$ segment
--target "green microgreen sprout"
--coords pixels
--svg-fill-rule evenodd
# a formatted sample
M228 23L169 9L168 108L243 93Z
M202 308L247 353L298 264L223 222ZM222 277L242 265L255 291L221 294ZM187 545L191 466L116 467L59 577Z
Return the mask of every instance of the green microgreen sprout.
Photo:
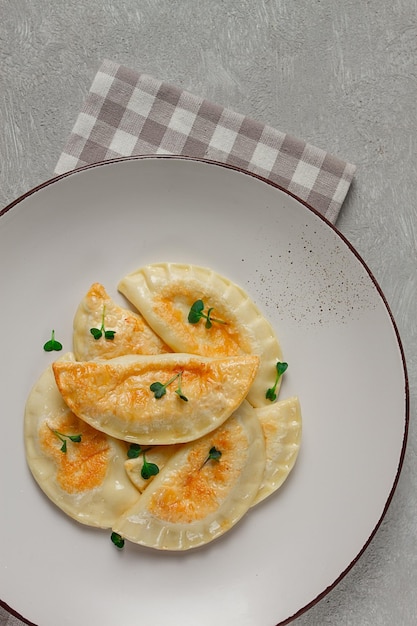
M46 342L43 347L44 350L48 352L54 351L58 351L62 350L62 346L63 347L61 343L55 339L55 332L56 331L52 330L51 337L51 339Z
M137 458L142 455L143 460L143 464L141 470L141 475L143 479L148 480L152 476L156 476L159 472L159 467L154 463L149 462L146 460L145 453L149 448L147 450L143 450L139 444L133 443L129 447L127 454L128 458Z
M105 306L103 306L102 317L102 322L100 328L92 328L91 327L90 332L93 336L95 340L96 340L100 339L104 334L104 338L108 340L113 340L115 335L116 331L112 330L106 330L105 327L104 323L105 317Z
M150 389L154 394L154 398L158 399L162 398L166 393L166 388L176 380L178 379L178 384L177 388L175 392L179 397L179 398L187 403L188 399L183 393L181 387L182 372L179 372L164 384L158 381L151 384Z
M116 532L112 532L111 535L111 540L116 547L120 549L122 549L124 546L125 542L123 538L120 534Z
M207 313L204 313L204 304L202 300L197 300L192 305L188 315L188 322L192 324L197 324L202 318L206 319L205 326L209 330L212 326L212 322L216 322L222 324L227 324L227 322L223 320L215 318L211 316L212 312L215 309L212 307L208 308Z
M73 435L69 435L62 433L57 430L50 428L50 429L53 433L62 443L61 449L60 447L61 452L66 453L67 451L67 440L69 440L75 443L80 443L82 438L81 434Z
M203 467L211 460L215 461L219 461L223 453L214 446L210 448L210 449L207 457L201 466L200 469Z
M142 449L140 445L136 443L131 443L127 452L127 457L132 459L133 458L137 458L141 455L142 451Z
M156 476L159 472L159 468L155 463L149 462L146 459L145 455L145 451L142 452L143 461L143 465L141 469L141 475L143 479L147 480L152 476Z
M276 376L274 384L271 388L267 389L265 396L267 399L273 402L277 399L276 389L280 378L288 368L288 363L279 361L276 364Z

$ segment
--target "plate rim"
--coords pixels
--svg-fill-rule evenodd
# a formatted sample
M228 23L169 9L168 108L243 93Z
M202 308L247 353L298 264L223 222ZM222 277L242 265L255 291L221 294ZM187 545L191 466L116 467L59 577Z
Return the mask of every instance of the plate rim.
M140 161L181 161L198 163L209 166L218 167L251 177L274 188L293 199L316 216L339 237L363 267L374 285L389 317L401 359L404 379L404 427L401 450L396 471L391 489L388 493L383 510L372 531L360 550L335 580L318 595L292 615L280 622L275 626L286 626L305 613L317 604L335 588L360 559L372 541L383 521L391 503L398 484L404 461L408 439L410 412L409 380L404 349L397 324L388 301L371 269L353 245L341 231L321 213L311 205L280 185L256 173L235 165L205 158L180 155L145 154L118 157L84 165L52 177L23 193L10 203L0 210L0 220L6 214L25 200L37 192L68 177L93 169L125 162ZM0 606L29 626L38 626L26 618L0 598Z

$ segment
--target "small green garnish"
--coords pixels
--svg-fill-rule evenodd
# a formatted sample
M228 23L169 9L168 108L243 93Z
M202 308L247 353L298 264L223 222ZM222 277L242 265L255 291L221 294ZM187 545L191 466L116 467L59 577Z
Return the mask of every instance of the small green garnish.
M180 372L173 376L170 380L164 384L158 381L151 384L150 389L154 394L154 398L158 399L162 398L166 393L166 388L176 380L178 379L178 384L177 388L175 392L182 400L187 402L188 398L184 395L181 388L181 384L182 372Z
M155 382L150 385L150 389L154 394L154 398L159 399L164 395L166 394L166 388L176 377L174 378L167 382L169 383L164 384L160 382Z
M105 306L103 306L102 318L102 322L100 328L92 328L91 327L90 332L93 336L95 340L96 340L100 339L104 334L104 338L108 340L113 340L115 335L116 331L112 330L106 330L105 327L104 323L105 317Z
M223 453L214 446L210 448L209 453L203 464L202 464L200 469L206 465L210 460L219 461Z
M205 327L208 329L212 327L212 322L216 322L222 324L228 324L223 320L211 317L211 314L214 309L213 307L208 308L207 313L208 314L204 313L204 304L202 300L197 300L192 305L188 315L188 322L192 324L197 324L202 318L206 319Z
M288 367L288 363L278 361L276 365L276 369L277 371L274 386L268 389L267 389L265 397L271 401L275 401L277 397L276 392L277 385L280 378L287 369Z
M69 435L59 432L58 430L50 429L53 433L62 443L61 449L60 447L61 452L66 453L67 451L67 440L69 440L75 443L77 443L81 442L81 436L80 434L76 435Z
M52 330L51 337L51 339L44 344L43 349L48 352L54 351L58 351L62 350L62 345L59 341L55 340L55 332L56 331Z
M113 532L111 534L111 540L116 547L120 549L122 549L124 546L125 542L123 538L119 533Z
M147 480L152 476L156 476L159 472L159 467L154 463L149 462L147 461L145 456L145 452L143 450L142 454L143 458L143 465L141 469L141 475L143 479Z
M150 448L143 450L139 444L133 443L129 446L127 453L128 458L137 458L142 455L143 460L143 464L141 470L141 475L143 479L148 480L152 476L154 476L159 473L159 467L154 463L148 462L146 459L145 454Z
M138 458L142 452L141 446L139 444L133 443L129 445L129 448L127 454L128 458Z

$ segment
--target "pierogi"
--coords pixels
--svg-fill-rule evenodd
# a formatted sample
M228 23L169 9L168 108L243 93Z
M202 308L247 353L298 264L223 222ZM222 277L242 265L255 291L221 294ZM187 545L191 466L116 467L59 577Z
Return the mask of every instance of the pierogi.
M24 421L24 433L27 463L36 481L47 496L61 509L71 517L84 524L104 528L111 528L117 518L137 501L140 494L129 479L123 467L129 445L94 429L73 414L63 400L56 385L52 367L48 366L30 392L26 403ZM81 441L73 442L67 437L81 435ZM62 452L63 440L66 441L66 453Z
M260 423L252 406L246 400L224 424L208 435L180 447L171 457L162 470L145 490L139 500L116 521L113 530L126 539L139 544L163 550L187 550L210 542L234 526L249 509L258 491L265 467L265 447ZM222 452L219 459L210 459L210 452L213 448Z
M160 354L172 351L149 326L140 314L121 307L114 302L100 283L94 283L90 288L80 303L74 317L73 324L73 351L77 361L89 361L97 358L107 359L129 354ZM92 328L103 330L108 329L114 332L114 337L110 340L102 337L98 340L94 340L91 332Z
M60 360L52 365L58 388L67 405L79 417L94 427L112 436L131 442L142 444L168 444L191 441L213 430L227 419L244 399L257 371L260 358L248 355L220 358L210 358L187 354L165 354L154 356L126 356L104 361L77 362ZM166 388L160 398L152 390L153 384Z
M301 441L302 423L300 403L298 397L292 397L255 410L261 424L266 446L266 461L264 473L260 487L254 501L253 505L257 504L275 492L285 481L293 468L297 458Z
M24 421L26 457L31 472L44 493L69 516L86 525L112 529L124 539L159 550L188 550L212 541L234 526L249 509L271 495L283 484L296 463L301 439L301 412L298 397L275 401L280 391L281 375L276 376L283 354L272 327L248 295L239 286L210 269L178 263L159 263L145 266L122 279L117 287L138 312L118 306L100 283L94 283L78 305L73 322L73 353L66 353L47 368L32 389L27 400ZM155 471L143 472L146 464Z
M300 403L298 397L291 397L272 404L268 407L262 407L254 410L261 426L265 444L266 460L264 471L260 486L252 505L259 503L279 488L286 480L295 464L301 443L302 423ZM157 464L161 472L174 453L178 451L179 446L172 445L170 446L153 446L147 450L147 461ZM141 492L149 485L152 479L144 480L141 474L143 463L142 458L132 458L125 461L125 469L133 483Z
M227 356L242 354L258 355L261 359L258 371L247 397L248 401L255 407L264 406L270 403L265 396L265 391L273 385L276 362L282 360L282 352L273 328L245 291L228 279L209 269L193 265L173 263L157 263L145 266L126 276L119 282L118 289L138 310L153 329L174 352L190 353L212 357ZM201 301L204 306L204 315L210 309L212 324L210 328L206 327L206 318L197 323L190 323L188 318L191 308L196 301ZM278 392L280 383L276 386Z

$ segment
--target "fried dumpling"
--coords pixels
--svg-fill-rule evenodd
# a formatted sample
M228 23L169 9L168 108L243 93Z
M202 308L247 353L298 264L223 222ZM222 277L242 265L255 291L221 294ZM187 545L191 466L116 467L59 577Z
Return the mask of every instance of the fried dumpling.
M254 504L259 503L278 489L285 481L293 468L297 458L301 441L302 423L300 403L298 397L292 397L255 410L262 427L266 446L266 462L264 474Z
M252 406L245 400L231 417L213 432L197 440L181 446L145 490L138 501L117 520L112 529L124 538L139 544L163 550L187 550L210 542L232 528L249 509L258 490L265 466L265 447L260 423Z
M257 416L260 421L265 442L266 456L265 468L261 483L253 504L257 504L275 492L286 480L295 464L301 443L302 421L300 403L298 397L291 397L265 407L254 409ZM156 464L161 471L173 454L178 451L179 445L155 446L148 449L146 453L147 461ZM150 484L150 480L145 480L141 474L143 459L139 457L125 460L125 469L133 483L141 492Z
M212 357L229 356L241 354L254 354L260 356L260 364L257 375L248 394L248 400L256 407L269 404L265 397L266 392L274 383L276 362L282 359L280 345L272 327L248 295L237 285L212 270L192 265L173 263L158 263L145 266L126 276L119 282L118 289L140 312L157 334L176 352L192 353ZM196 311L195 319L202 318L195 323L190 323L188 316L192 307L198 301L204 308ZM206 317L210 317L209 329ZM277 393L281 382L277 382Z
M127 476L124 467L128 445L94 429L74 415L64 402L57 388L51 365L47 367L30 392L26 404L24 422L26 457L28 465L36 481L47 496L61 509L72 518L86 525L104 528L110 528L119 516L136 502L140 495ZM78 439L82 441L71 441L70 437Z
M115 437L131 442L148 445L187 442L208 433L225 421L244 399L257 371L260 358L248 355L220 358L211 358L178 353L153 356L125 356L105 361L76 362L59 360L52 365L58 388L68 407L79 417L95 428Z
M81 361L92 360L98 358L107 359L129 354L160 354L172 351L149 326L140 314L118 306L107 293L103 285L95 282L91 287L78 306L73 322L73 349L76 360ZM101 336L96 340L89 329L96 329L101 331ZM107 329L114 332L114 337L110 339L106 338L103 332Z

